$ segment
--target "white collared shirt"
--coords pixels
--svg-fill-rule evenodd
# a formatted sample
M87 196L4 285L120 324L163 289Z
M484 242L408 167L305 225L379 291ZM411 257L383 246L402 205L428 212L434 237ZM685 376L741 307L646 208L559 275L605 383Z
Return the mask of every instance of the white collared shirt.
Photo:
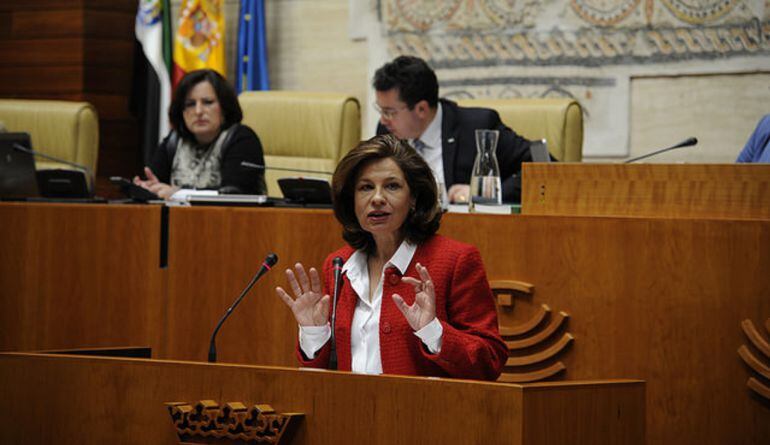
M351 325L351 368L353 372L376 374L382 374L379 330L385 268L395 267L404 275L413 257L417 247L404 240L391 259L385 264L371 301L368 300L370 288L367 254L361 250L356 251L343 266L342 272L347 275L349 281L358 298L356 304ZM328 323L324 326L300 327L299 343L302 350L306 357L313 357L331 337L331 329ZM433 355L440 352L443 329L438 319L434 317L433 321L415 333Z
M437 106L437 111L435 116L424 132L420 135L419 139L426 145L421 154L430 167L433 173L437 183L445 185L444 174L442 151L442 130L441 128L443 116L442 104L439 102ZM410 142L414 145L414 139Z

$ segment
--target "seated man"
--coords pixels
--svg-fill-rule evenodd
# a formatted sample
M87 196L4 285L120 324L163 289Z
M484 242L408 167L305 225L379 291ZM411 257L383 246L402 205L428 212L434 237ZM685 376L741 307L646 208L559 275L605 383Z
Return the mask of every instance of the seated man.
M770 115L765 115L760 121L736 160L739 163L770 163Z
M373 85L376 91L376 106L381 116L376 134L391 133L402 139L408 139L423 156L433 171L438 183L443 183L448 189L448 199L453 202L467 202L470 195L470 181L476 155L475 129L494 129L500 131L496 155L500 169L503 202L520 203L521 185L519 174L522 162L531 162L530 143L503 124L497 112L491 109L459 107L455 102L438 98L438 84L436 75L423 59L410 56L400 56L378 69L374 76Z

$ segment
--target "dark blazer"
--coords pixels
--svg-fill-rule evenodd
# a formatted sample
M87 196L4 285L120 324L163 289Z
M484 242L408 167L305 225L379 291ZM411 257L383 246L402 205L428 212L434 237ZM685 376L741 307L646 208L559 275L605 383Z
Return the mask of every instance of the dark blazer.
M241 166L242 162L265 166L262 146L258 136L250 127L240 124L234 124L233 129L223 143L221 164L222 182L219 188L221 193L266 194L266 188L263 171ZM171 172L179 135L173 130L161 143L155 151L149 166L160 182L170 183Z
M476 155L475 129L495 129L500 131L496 154L501 173L503 201L517 203L521 201L521 183L520 174L522 162L528 162L532 160L530 152L530 142L517 134L503 123L495 110L483 108L471 108L461 107L452 101L440 98L443 112L442 125L442 153L445 183L447 188L454 184L469 184ZM379 124L377 130L377 134L387 134L387 128Z

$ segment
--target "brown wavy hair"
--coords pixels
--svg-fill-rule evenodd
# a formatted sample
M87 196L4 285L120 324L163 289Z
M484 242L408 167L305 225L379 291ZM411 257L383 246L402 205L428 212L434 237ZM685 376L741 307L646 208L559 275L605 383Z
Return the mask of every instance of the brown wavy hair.
M377 251L373 236L361 227L355 213L355 185L362 169L372 162L388 158L393 159L403 172L415 204L401 228L404 239L414 244L420 244L437 232L442 214L438 199L436 182L429 166L419 154L405 141L389 134L377 136L362 142L344 156L337 166L332 179L333 201L334 214L343 227L343 239L355 249L362 249L370 254Z

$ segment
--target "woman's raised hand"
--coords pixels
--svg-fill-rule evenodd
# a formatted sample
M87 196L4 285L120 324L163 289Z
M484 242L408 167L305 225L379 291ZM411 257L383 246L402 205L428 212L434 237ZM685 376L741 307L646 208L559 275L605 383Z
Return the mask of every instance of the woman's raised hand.
M282 288L277 286L276 291L278 295L292 311L299 326L324 326L329 320L330 296L322 294L321 280L315 268L309 268L309 277L301 263L296 263L295 268L296 273L290 269L286 269L286 275L295 298L291 296Z
M415 292L415 302L411 306L407 305L401 296L397 294L393 294L392 298L398 308L406 318L410 326L414 331L418 331L430 323L436 316L435 290L427 268L418 263L416 269L420 277L420 280L410 277L403 277L402 281L407 283L413 285Z
M142 180L139 176L135 176L133 180L134 184L144 188L155 194L162 199L167 199L176 192L178 188L162 182L158 179L149 167L145 167L144 170L147 180Z

